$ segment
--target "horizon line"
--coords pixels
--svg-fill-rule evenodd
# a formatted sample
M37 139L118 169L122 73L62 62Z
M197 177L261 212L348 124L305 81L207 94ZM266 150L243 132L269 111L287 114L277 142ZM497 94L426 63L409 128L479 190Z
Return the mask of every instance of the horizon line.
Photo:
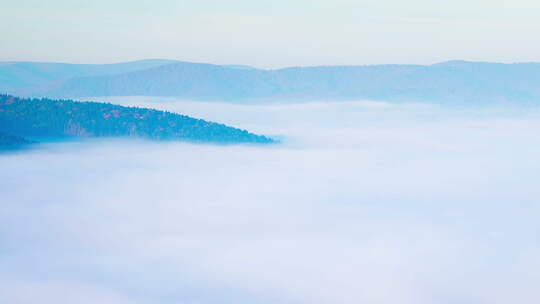
M398 66L433 66L445 64L458 63L494 64L508 65L521 64L540 64L540 61L521 61L513 62L491 61L481 61L458 59L453 59L435 62L428 64L406 63L387 63L365 64L331 64L309 65L293 65L275 68L262 68L246 64L236 63L229 63L223 64L207 62L193 61L188 61L176 59L162 58L143 58L133 60L113 62L109 63L80 63L56 61L23 60L9 61L0 61L0 66L5 65L26 63L31 64L53 64L76 65L115 65L149 61L163 61L164 65L169 64L181 63L190 64L200 64L227 67L242 67L263 70L279 70L291 68L302 68L325 67L350 67L373 66L385 66L389 65Z

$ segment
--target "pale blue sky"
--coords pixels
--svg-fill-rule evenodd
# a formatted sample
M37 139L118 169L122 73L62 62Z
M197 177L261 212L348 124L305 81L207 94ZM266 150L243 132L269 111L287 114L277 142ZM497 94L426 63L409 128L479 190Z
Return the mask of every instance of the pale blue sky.
M227 1L205 0L190 1L156 0L47 0L3 0L0 5L3 15L0 19L0 61L24 60L93 63L105 63L147 58L166 58L201 62L245 64L269 68L298 65L401 63L419 63L424 64L453 59L511 62L522 61L540 61L540 40L536 38L540 30L539 12L540 1L524 0L505 1L501 0L452 1L416 0L403 1L391 0L335 0L331 1L309 0L231 0Z

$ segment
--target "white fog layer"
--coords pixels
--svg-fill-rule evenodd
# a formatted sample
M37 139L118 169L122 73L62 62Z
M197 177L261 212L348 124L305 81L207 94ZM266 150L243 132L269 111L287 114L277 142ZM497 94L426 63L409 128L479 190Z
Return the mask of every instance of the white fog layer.
M395 105L369 101L321 103L250 105L177 101L165 98L125 97L97 99L126 105L149 106L219 122L283 140L275 145L222 146L125 140L99 140L51 144L23 152L0 154L0 303L83 304L185 304L260 303L353 304L362 303L399 304L538 303L540 274L540 213L538 180L540 169L540 110L528 108L451 109L419 104Z

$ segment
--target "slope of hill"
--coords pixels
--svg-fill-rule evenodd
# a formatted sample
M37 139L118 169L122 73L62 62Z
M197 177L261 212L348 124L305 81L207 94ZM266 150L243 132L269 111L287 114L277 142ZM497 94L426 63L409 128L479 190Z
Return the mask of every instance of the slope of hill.
M80 77L100 75L102 76L107 75L118 74L141 70L177 62L173 60L157 59L149 59L130 62L114 64L75 64L57 63L35 62L0 62L0 90L9 91L18 88L43 85L44 84L68 79L76 77Z
M28 137L36 140L45 139L71 137L116 137L120 136L139 137L160 140L182 140L196 142L223 143L268 143L272 142L271 138L253 134L243 130L178 114L150 109L118 106L112 104L92 102L78 102L67 100L33 99L24 99L6 95L0 95L0 132Z
M17 136L10 135L0 132L0 151L5 150L10 150L19 149L29 145L33 143L32 142L21 137Z
M338 100L367 99L396 102L404 101L450 103L538 103L540 99L540 63L507 64L457 61L450 61L432 65L386 65L297 67L274 70L266 70L207 64L178 62L120 74L77 77L66 80L18 89L17 94L25 96L73 97L119 96L172 96L190 99L238 101L293 100Z

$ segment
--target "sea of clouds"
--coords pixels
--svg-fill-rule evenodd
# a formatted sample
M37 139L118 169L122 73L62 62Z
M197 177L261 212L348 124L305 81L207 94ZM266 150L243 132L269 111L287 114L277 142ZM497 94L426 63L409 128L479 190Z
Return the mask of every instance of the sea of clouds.
M250 105L181 101L168 98L126 97L99 99L126 105L155 107L220 122L280 138L281 144L258 146L222 146L123 140L98 140L45 145L30 151L0 155L0 303L35 304L123 304L322 303L432 304L507 303L538 304L540 276L540 186L540 110L533 108L453 108L416 104L397 105L367 101Z

